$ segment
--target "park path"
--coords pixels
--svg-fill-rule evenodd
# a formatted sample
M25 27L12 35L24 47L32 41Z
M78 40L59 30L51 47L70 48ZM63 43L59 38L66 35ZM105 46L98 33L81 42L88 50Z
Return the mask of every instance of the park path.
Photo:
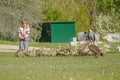
M10 45L0 44L0 52L16 52L19 48L19 46L17 45ZM34 49L38 49L38 47L30 47L29 46L29 50L32 50L34 48Z

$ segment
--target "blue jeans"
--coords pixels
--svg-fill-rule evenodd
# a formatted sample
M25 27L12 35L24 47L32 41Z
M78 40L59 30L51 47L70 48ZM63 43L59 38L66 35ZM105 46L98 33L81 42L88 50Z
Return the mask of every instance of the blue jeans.
M20 39L19 50L29 51L28 50L28 40L24 40Z

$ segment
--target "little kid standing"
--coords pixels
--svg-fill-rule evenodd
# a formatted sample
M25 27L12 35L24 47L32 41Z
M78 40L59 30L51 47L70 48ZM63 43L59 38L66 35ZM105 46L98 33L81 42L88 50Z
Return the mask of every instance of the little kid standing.
M26 19L22 21L22 23L21 28L20 26L18 30L18 34L20 41L19 46L19 50L24 51L28 51L28 43L30 31L29 25L27 20Z

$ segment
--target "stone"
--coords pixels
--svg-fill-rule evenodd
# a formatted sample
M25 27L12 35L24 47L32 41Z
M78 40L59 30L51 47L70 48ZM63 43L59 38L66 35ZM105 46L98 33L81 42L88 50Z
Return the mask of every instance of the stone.
M116 49L119 53L120 51L120 46L117 46Z
M70 42L70 46L76 46L79 45L75 42Z
M70 46L77 46L78 44L77 38L75 37L74 36L71 42L70 41Z
M95 43L99 42L99 38L100 36L98 32L95 32L91 30L89 30L85 32L79 32L77 38L77 39L79 42L82 41L87 41L85 40L95 42L97 42Z
M110 33L108 34L107 35L103 37L103 39L109 42L120 42L120 33L113 33L115 34Z
M85 41L86 39L86 35L85 37L84 32L79 32L77 38L78 41Z
M111 49L111 46L106 44L102 47L109 49L110 47Z

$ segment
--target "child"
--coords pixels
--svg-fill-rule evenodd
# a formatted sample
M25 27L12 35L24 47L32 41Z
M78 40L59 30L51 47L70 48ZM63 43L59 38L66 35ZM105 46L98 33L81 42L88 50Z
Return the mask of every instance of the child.
M30 30L28 23L28 21L26 19L22 21L22 25L21 26L18 30L18 35L20 40L19 49L21 51L28 51L28 42L29 38Z

